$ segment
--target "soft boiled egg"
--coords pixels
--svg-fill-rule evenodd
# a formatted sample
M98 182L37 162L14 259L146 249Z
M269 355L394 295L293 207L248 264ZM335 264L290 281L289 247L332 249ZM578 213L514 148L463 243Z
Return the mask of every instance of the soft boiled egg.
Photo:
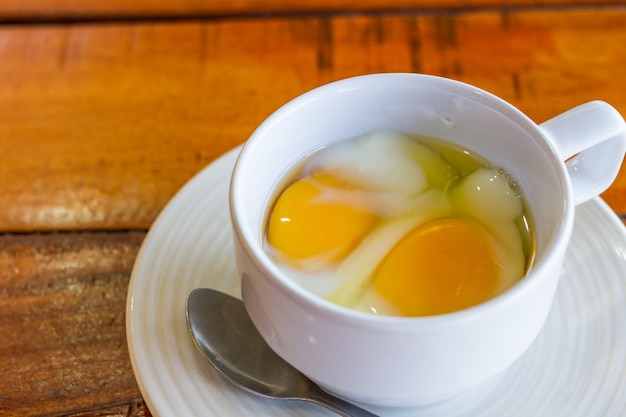
M370 231L378 217L365 200L356 198L351 201L341 198L332 198L342 190L321 183L310 177L305 177L292 184L281 194L274 207L269 222L267 236L268 242L279 259L292 266L307 270L316 270L345 257ZM326 177L326 182L332 182L331 177Z
M413 156L419 144L405 135L393 132L376 132L350 139L324 149L310 159L303 168L299 179L285 189L276 202L271 214L268 227L267 238L271 249L282 262L306 270L318 270L344 258L371 230L380 217L396 211L405 211L428 185L426 175Z
M380 264L373 278L374 290L404 315L421 316L448 313L479 304L492 298L508 288L520 279L525 271L525 259L522 238L515 222L523 213L523 204L519 192L509 184L503 173L493 169L481 168L465 178L450 192L454 216L441 218L416 228L407 235L391 250Z
M481 303L492 297L498 287L502 269L508 262L503 257L501 251L497 251L492 237L481 225L472 220L453 218L443 218L417 228L410 233L393 248L381 263L375 274L373 284L376 291L405 316L423 316L448 313Z
M418 213L432 213L422 221L414 221L393 232L391 228L378 227L337 269L341 276L355 276L328 299L361 310L385 314L413 316L424 316L449 313L485 302L509 288L523 276L526 266L526 259L521 236L516 220L523 214L523 204L519 192L502 173L492 169L480 168L449 190L449 210L439 203L440 209L433 210L442 197L425 199L431 191L424 194ZM367 246L374 246L373 240L378 235L377 252ZM399 225L401 217L390 223ZM362 265L373 265L365 270Z
M267 231L268 250L287 274L306 288L335 303L359 310L391 315L424 316L448 313L479 304L506 290L522 277L526 269L526 254L519 224L524 211L521 195L508 174L492 168L464 152L442 145L443 154L429 142L428 146L400 132L374 132L324 148L308 160L277 199L270 215ZM450 154L457 163L453 166L448 162Z

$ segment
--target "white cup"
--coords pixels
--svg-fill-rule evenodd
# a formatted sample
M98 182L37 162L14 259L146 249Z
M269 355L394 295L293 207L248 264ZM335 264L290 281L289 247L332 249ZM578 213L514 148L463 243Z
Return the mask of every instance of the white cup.
M325 389L350 400L385 406L411 406L436 402L462 392L502 371L525 351L542 328L552 302L573 225L575 206L601 193L614 181L622 162L626 146L626 124L617 111L606 103L597 101L586 103L539 125L500 98L472 86L448 79L418 74L376 74L338 81L303 94L277 110L248 138L234 169L230 192L230 205L237 265L241 275L243 301L253 321L267 342L278 354ZM281 178L302 158L320 146L380 129L414 132L450 140L473 150L512 173L523 191L535 226L535 262L524 278L508 291L478 306L439 316L410 318L369 315L333 304L293 283L271 260L262 247L270 198Z

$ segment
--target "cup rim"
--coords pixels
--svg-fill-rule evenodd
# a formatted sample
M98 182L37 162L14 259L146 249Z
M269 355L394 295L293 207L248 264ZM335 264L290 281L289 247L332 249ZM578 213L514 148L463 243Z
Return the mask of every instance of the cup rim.
M502 308L533 289L553 258L567 246L573 227L574 219L574 208L571 185L567 178L566 168L547 138L536 123L514 106L501 98L478 87L460 81L434 75L407 73L380 73L356 76L335 81L325 84L303 93L282 105L260 124L250 136L242 148L234 166L229 189L229 210L235 238L241 240L242 248L260 271L266 275L272 286L296 303L304 303L318 313L338 322L348 322L353 326L364 328L384 328L390 331L395 331L417 326L424 327L448 325L452 326L477 320ZM241 224L238 212L243 210L239 186L241 166L245 164L265 131L294 109L298 108L319 95L341 88L349 88L345 84L358 83L372 78L387 78L405 82L419 78L433 80L439 86L447 85L462 89L467 93L479 98L481 102L509 117L537 137L558 170L560 182L564 192L559 226L555 228L546 244L546 250L521 279L510 288L482 303L460 310L439 315L410 317L406 316L379 315L359 311L336 304L304 288L289 278L274 263L263 249L261 241L250 228Z

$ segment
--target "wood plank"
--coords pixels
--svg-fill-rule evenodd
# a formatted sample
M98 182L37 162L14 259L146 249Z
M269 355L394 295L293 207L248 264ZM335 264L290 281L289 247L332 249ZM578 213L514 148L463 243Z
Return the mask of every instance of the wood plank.
M121 232L117 233L89 233L0 235L0 302L2 309L0 322L0 416L83 415L145 416L142 400L132 372L125 337L125 301L131 269L139 247L145 236L144 232Z
M61 414L65 417L151 417L152 415L143 400L136 400L129 403L111 407L101 407L94 409L82 411L77 413L67 414Z
M164 2L160 0L137 0L133 1L121 0L0 0L0 20L10 21L47 20L128 19L196 17L271 14L282 14L308 12L322 13L337 12L408 10L466 9L511 7L515 8L522 7L586 6L597 7L614 4L621 4L621 0L604 0L600 2L589 0L361 0L357 2L353 0L304 0L300 1L286 0L214 0L210 1L184 0L173 2Z
M313 87L340 78L371 72L410 71L441 75L473 83L508 100L539 122L588 100L604 99L626 115L626 78L616 75L626 64L626 10L617 8L611 10L531 11L509 12L487 11L465 12L452 15L414 14L353 15L159 23L17 26L0 28L0 153L3 157L0 173L0 231L147 228L169 199L194 174L219 155L244 141L262 120L285 101ZM626 172L622 172L617 185L604 196L616 211L626 213Z

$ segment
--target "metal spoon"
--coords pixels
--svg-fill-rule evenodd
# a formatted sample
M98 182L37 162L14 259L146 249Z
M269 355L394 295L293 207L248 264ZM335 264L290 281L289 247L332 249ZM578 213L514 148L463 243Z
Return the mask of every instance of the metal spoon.
M212 289L201 288L193 291L187 299L186 315L189 330L196 346L203 356L216 370L233 383L247 391L265 397L281 399L305 400L325 407L344 417L376 417L376 415L343 400L328 394L273 352L260 335L250 319L241 300Z

